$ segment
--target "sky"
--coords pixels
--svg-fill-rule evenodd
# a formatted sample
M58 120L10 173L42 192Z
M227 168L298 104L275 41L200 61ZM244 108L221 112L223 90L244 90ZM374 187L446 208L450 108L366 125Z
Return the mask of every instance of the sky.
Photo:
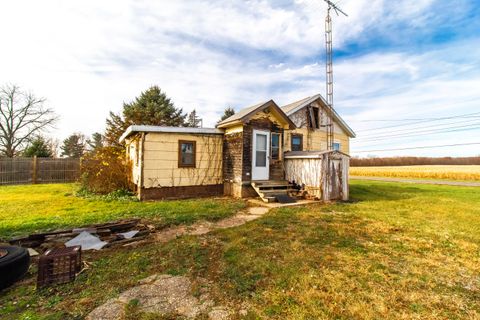
M0 0L0 38L2 42L0 53L0 85L16 84L46 99L46 106L53 108L61 118L49 135L62 140L74 132L91 133L104 130L108 111L121 112L123 102L132 100L151 85L158 85L186 113L196 108L206 127L214 126L226 107L231 106L237 110L270 99L282 105L325 91L324 23L326 6L322 0L282 0L272 1L250 0L187 0L183 1L105 0L64 1L60 0ZM356 156L469 156L480 155L480 133L480 2L476 0L343 0L337 2L349 17L333 15L334 63L334 108L358 135L351 142L351 155ZM411 148L471 143L471 145L416 149Z

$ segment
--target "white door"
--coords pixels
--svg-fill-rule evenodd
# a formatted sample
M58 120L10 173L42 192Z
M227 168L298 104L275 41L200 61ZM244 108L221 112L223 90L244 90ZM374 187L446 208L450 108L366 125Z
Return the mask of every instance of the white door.
M270 136L270 132L267 131L253 130L253 135L252 158L252 180L269 180L269 170Z

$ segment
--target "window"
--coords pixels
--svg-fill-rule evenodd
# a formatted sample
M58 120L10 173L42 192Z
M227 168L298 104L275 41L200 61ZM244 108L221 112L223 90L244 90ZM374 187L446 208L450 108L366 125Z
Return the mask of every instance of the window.
M320 128L319 109L318 107L309 106L306 110L307 113L308 127L314 129L318 129Z
M333 150L340 151L341 144L339 143L335 143L337 142L333 143Z
M294 151L302 151L303 149L303 136L298 134L292 134L291 139L291 150Z
M278 133L272 133L271 136L271 159L274 160L279 160L280 158L280 134Z
M256 167L266 167L267 159L267 135L263 134L258 134L258 133L254 136L256 136L256 161L255 163Z
M195 167L196 157L196 143L195 141L191 141L179 140L178 166L180 168L185 167L189 167L193 168Z

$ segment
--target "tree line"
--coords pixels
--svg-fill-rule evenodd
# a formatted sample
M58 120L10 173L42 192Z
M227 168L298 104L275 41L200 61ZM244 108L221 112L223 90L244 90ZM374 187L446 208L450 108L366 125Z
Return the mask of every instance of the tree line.
M476 157L389 157L361 158L351 158L350 163L351 167L385 166L397 166L420 165L480 165L480 156Z
M33 93L25 91L15 85L5 85L0 88L0 157L14 157L18 156L33 157L60 157L79 158L88 153L94 153L105 147L123 148L119 141L120 137L130 125L145 125L191 127L201 127L203 122L195 109L189 113L184 113L182 108L177 108L171 99L157 86L153 86L142 92L132 102L124 103L121 113L110 112L106 120L106 129L104 133L96 132L89 137L79 132L73 133L60 143L58 139L46 137L46 133L55 125L59 118L53 109L45 107L45 98L37 98ZM236 113L233 108L227 107L219 122Z

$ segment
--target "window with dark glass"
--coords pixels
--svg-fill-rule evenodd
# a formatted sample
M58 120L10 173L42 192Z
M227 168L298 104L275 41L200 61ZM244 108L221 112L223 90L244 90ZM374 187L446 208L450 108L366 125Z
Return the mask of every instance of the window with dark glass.
M279 160L280 158L280 134L276 133L272 133L271 136L271 159L274 160Z
M179 144L178 167L195 167L196 151L196 142L194 141L188 141L181 140L180 139Z
M303 151L303 137L304 136L300 135L293 134L291 137L291 147L292 151Z
M308 122L308 126L311 128L315 129L319 129L321 125L320 122L319 113L319 109L320 108L316 107L309 106L306 110Z

